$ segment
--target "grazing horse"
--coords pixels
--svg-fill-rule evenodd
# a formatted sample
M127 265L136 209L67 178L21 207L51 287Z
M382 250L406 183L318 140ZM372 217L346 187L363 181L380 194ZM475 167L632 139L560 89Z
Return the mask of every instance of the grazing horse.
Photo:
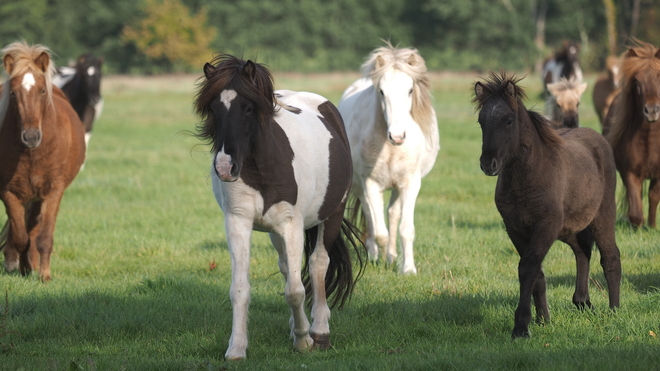
M544 61L542 71L542 77L544 85L545 86L550 83L557 82L562 77L569 79L574 78L578 81L583 81L583 74L579 64L579 48L576 42L563 42L562 47Z
M593 93L593 100L594 108L602 125L614 98L619 92L620 71L619 64L619 58L615 56L609 56L606 60L606 66L607 70L605 74L599 76L594 86Z
M561 124L560 127L571 128L579 127L579 115L578 110L581 96L587 88L587 82L581 83L574 78L567 79L563 77L557 82L548 84L547 88L550 93L550 97L554 102L553 114L551 118L554 122L553 123Z
M0 196L6 208L8 219L0 236L0 248L4 248L5 268L9 272L18 268L23 275L27 275L34 269L39 269L40 279L45 282L51 279L50 258L53 246L53 236L59 205L65 190L77 175L85 155L84 129L80 120L62 92L51 84L51 78L54 70L48 49L40 45L29 46L16 41L3 49L3 63L8 76L2 87L0 101Z
M415 49L406 48L398 49L388 44L373 51L362 67L363 77L355 82L346 89L339 103L339 109L345 122L351 147L353 162L353 184L352 193L355 203L353 221L359 218L359 210L364 214L362 219L366 224L366 243L370 259L377 260L379 256L379 247L386 250L388 264L395 263L397 258L397 226L401 235L403 258L400 271L405 274L417 274L413 256L414 226L414 210L422 179L433 168L440 145L436 116L431 101L428 72L423 59ZM385 221L383 192L387 189L392 189L388 211L389 231Z
M531 318L531 300L533 296L538 323L550 320L546 295L546 282L542 267L542 261L555 240L561 240L571 247L576 257L577 267L576 287L572 301L579 308L591 307L588 289L589 265L594 240L601 254L601 263L608 286L610 308L618 307L621 270L619 251L615 241L616 204L615 200L616 172L611 148L601 135L588 128L553 130L545 116L526 109L522 101L526 97L523 89L516 84L521 80L504 72L499 75L492 73L486 81L476 83L474 101L479 111L479 122L484 136L480 162L482 171L488 176L498 176L495 194L495 203L502 217L508 234L520 256L518 271L520 286L520 296L515 315L512 337L528 337Z
M656 217L657 207L660 200L660 122L660 49L650 44L639 41L622 56L621 69L621 89L606 117L604 128L604 132L613 149L617 168L626 190L626 199L628 206L628 219L633 226L640 227L644 222L642 195L642 185L645 179L650 179L648 194L649 201L648 222L649 227L656 227Z
M213 153L212 180L214 195L225 216L225 225L232 266L232 279L230 294L233 310L232 333L225 356L228 360L246 358L247 340L247 311L250 294L249 273L251 230L269 232L271 240L279 255L279 268L286 281L285 298L291 309L291 333L295 349L329 348L329 309L327 299L334 294L332 305L342 306L351 293L364 265L364 246L359 244L357 232L343 216L351 182L352 171L349 145L341 117L335 106L323 97L311 93L282 90L273 92L272 76L266 68L251 61L244 61L228 55L219 55L204 66L204 76L196 96L195 109L202 121L197 127L198 136L211 144ZM304 309L306 293L312 295L311 328ZM351 251L357 252L359 268L354 278ZM306 262L302 267L303 254Z
M93 123L100 117L103 106L103 100L100 87L101 85L103 57L98 58L91 54L85 54L78 57L77 61L74 67L60 67L53 79L53 84L60 88L65 94L84 125L85 129L85 139L87 145L92 134Z

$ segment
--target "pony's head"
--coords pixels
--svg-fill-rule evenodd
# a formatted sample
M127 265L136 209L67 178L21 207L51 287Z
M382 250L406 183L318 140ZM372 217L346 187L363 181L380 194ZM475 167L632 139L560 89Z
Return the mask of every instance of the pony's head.
M660 49L657 48L650 44L637 41L636 46L632 47L624 54L621 68L622 72L622 94L630 99L628 108L633 109L640 109L647 122L654 123L660 119Z
M549 84L547 86L548 90L552 95L556 103L556 108L559 113L560 118L564 127L574 128L579 126L579 118L578 109L581 96L587 88L587 82L580 83L573 77L569 79L562 77L558 82Z
M100 88L102 73L102 65L104 61L103 57L99 58L91 54L85 54L78 57L75 68L77 75L81 76L83 79L87 88L87 93L89 96L92 105L97 103L101 99Z
M51 78L55 68L51 62L49 49L41 45L30 46L23 42L15 42L2 49L4 68L8 75L0 100L0 117L3 123L10 104L15 105L20 116L20 139L27 148L35 148L40 145L42 138L42 121L46 109L52 108L52 89Z
M550 126L548 120L539 114L526 109L522 101L527 97L524 91L517 83L523 79L503 72L499 74L492 72L484 82L475 82L473 102L479 112L478 121L482 130L482 153L480 159L481 170L487 175L493 176L498 175L506 164L520 153L520 148L525 145L522 140L522 133L523 125L532 128L545 144L551 146L561 142L561 139Z
M245 158L252 145L252 140L261 128L272 120L275 113L275 102L272 75L265 67L249 60L244 61L232 56L224 54L217 56L203 67L204 76L199 84L195 102L195 110L202 121L197 127L197 135L211 144L214 155L214 168L220 180L232 182L238 179Z
M418 53L416 49L406 48L401 49L393 47L389 42L385 46L375 49L362 67L363 75L371 79L375 88L388 129L388 138L393 145L401 145L405 142L407 126L416 123L427 137L430 132L430 125L437 125L433 120L429 78L428 73L424 60Z

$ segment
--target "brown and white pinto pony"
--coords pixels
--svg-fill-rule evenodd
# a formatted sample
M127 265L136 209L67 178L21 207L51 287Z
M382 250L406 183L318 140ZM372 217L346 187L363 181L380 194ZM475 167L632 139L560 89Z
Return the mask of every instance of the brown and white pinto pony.
M30 46L21 42L14 42L3 49L3 62L8 78L2 86L0 102L0 195L9 218L0 235L0 248L4 248L5 269L10 272L18 268L23 275L27 275L34 269L38 269L40 279L45 282L51 279L50 259L53 246L53 237L59 206L65 190L72 182L84 161L85 150L84 127L63 93L51 84L51 78L54 70L48 49L40 45Z
M587 87L587 82L578 82L575 78L567 79L563 77L556 83L547 84L547 88L550 93L549 99L552 99L553 108L552 110L553 114L551 118L554 124L566 128L574 128L579 127L579 107L581 97Z
M657 207L660 199L660 49L648 43L637 41L622 57L621 68L621 89L606 117L604 128L604 132L613 149L616 165L626 190L626 199L628 206L627 218L633 226L640 227L645 223L642 207L642 185L645 179L650 179L648 195L649 199L648 225L655 228Z
M225 227L232 265L232 279L230 294L233 310L232 333L225 356L228 360L246 358L247 341L247 316L250 293L249 275L250 253L250 238L252 230L267 232L279 256L279 268L286 281L284 296L291 309L290 327L294 348L301 350L315 348L326 349L330 347L329 334L330 309L326 298L334 295L331 306L342 306L351 293L364 265L366 249L358 243L357 233L343 217L352 175L351 154L342 119L336 107L325 98L312 93L284 90L274 91L271 73L260 64L226 55L220 55L204 66L204 72L195 101L195 109L202 122L197 126L198 136L212 145L213 161L211 178L215 197L225 216ZM305 299L311 298L311 327L304 308ZM351 252L355 252L358 258L358 271L354 276Z

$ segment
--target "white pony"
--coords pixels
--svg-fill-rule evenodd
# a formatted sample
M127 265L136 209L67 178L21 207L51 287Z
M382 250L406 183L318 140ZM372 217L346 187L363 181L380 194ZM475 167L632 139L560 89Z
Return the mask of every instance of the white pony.
M406 274L417 274L413 256L414 226L414 208L421 185L421 179L432 170L440 146L436 115L431 103L429 76L423 58L413 48L396 48L388 44L374 50L362 67L363 77L348 87L341 98L338 108L344 120L350 143L353 163L353 177L352 194L357 197L356 208L361 206L366 224L366 243L371 261L379 259L379 247L386 250L388 265L397 261L397 226L401 237L403 259L400 265L400 272ZM388 212L389 229L385 220L383 192L387 189L392 189Z

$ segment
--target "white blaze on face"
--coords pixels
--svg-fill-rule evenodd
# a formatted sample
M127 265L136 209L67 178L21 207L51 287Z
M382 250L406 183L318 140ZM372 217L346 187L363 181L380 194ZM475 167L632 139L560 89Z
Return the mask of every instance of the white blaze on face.
M230 109L231 103L236 97L237 95L236 91L229 89L231 90L223 90L220 95L220 99L227 109L228 110Z
M95 67L91 66L87 69L87 73L89 76L93 76L94 75L96 71L95 72Z
M26 73L23 78L22 82L22 86L29 92L36 82L32 73Z

